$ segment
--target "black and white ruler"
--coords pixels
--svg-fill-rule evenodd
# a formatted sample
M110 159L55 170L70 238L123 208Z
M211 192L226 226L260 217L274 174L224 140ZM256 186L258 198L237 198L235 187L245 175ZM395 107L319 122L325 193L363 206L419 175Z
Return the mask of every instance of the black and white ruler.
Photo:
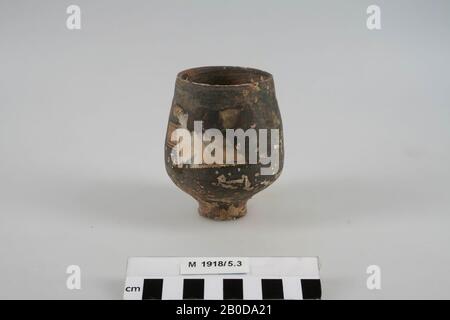
M276 299L321 299L321 286L319 272L318 258L314 257L133 257L128 260L126 283L124 289L124 299L129 300L159 299L166 300L196 299L215 300L240 299L245 300Z

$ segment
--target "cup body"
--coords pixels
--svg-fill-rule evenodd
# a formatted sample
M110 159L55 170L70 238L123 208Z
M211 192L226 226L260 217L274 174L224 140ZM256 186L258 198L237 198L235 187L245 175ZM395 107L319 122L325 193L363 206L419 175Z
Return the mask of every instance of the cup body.
M283 168L284 152L282 122L275 94L273 78L271 74L257 69L219 66L194 68L183 71L177 75L174 95L170 112L165 143L165 164L168 175L176 185L196 199L199 203L199 213L204 216L220 220L239 218L247 213L246 203L253 195L269 186L278 178Z

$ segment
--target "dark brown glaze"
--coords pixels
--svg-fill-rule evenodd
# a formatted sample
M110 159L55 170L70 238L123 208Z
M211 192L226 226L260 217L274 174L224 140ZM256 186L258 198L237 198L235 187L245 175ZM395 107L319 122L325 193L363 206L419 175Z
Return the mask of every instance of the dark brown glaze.
M165 147L165 164L168 175L177 186L195 198L199 203L199 214L214 219L223 220L239 218L247 213L246 203L253 195L267 187L276 180L282 171L284 154L282 122L275 94L274 84L272 74L256 69L236 67L201 67L183 71L179 73L176 80L175 91L168 123ZM221 130L225 137L225 129L241 129L246 130L250 128L259 129L279 129L279 168L275 175L260 175L261 164L216 164L186 165L180 167L173 163L171 157L171 151L176 143L169 140L174 129L185 127L190 131L194 131L194 121L203 120L203 130L213 128Z

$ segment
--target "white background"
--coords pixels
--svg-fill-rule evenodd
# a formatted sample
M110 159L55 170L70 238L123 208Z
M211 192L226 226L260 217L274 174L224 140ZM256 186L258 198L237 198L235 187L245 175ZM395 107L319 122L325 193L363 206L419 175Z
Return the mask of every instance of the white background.
M450 3L446 1L376 1L382 11L382 31L369 31L366 27L368 1L73 1L0 1L0 298L121 299L127 256L320 256L324 299L407 298L449 298L450 227L450 62ZM193 199L176 188L165 173L163 151L164 137L177 71L199 65L235 65L256 67L273 73L285 131L286 166L278 182L249 201L249 213L244 219L227 222L210 221L199 216ZM72 32L65 27L67 5L77 3L82 9L82 30ZM65 286L67 265L78 264L82 270L82 290L69 291ZM366 266L378 264L382 271L382 291L369 291L366 287Z

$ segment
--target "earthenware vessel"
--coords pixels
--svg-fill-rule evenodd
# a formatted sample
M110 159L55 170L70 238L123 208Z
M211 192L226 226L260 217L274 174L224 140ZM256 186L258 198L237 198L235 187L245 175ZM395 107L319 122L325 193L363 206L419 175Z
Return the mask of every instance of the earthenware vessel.
M234 219L244 216L247 211L247 200L274 182L282 172L284 155L282 122L275 94L273 77L270 73L256 69L239 67L212 66L188 69L179 73L176 79L175 90L168 123L165 146L165 164L167 173L176 185L196 199L199 203L199 213L204 216L220 220Z

